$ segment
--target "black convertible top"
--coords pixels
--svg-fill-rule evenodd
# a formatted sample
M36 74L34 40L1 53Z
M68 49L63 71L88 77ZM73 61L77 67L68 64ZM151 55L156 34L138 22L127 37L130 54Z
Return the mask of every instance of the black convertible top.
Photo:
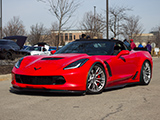
M55 54L70 53L85 53L89 55L113 55L114 51L114 50L118 50L118 52L121 48L121 50L125 50L127 48L125 47L123 42L119 40L97 39L79 39L77 40L76 40L68 44L56 52ZM117 46L117 48L114 47Z
M74 41L105 41L116 42L120 42L124 43L122 41L118 40L106 39L78 39Z

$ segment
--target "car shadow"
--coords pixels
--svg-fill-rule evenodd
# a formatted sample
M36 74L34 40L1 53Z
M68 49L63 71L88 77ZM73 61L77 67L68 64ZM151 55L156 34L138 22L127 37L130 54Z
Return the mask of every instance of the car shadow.
M78 97L88 95L100 95L98 94L86 94L85 92L81 93L68 93L54 92L27 92L25 91L21 92L17 92L10 90L9 91L9 92L17 95L24 95L33 96L37 96L52 97L74 97L72 96L76 97L74 96ZM118 86L107 88L103 90L103 93L106 92L114 91L123 89L132 87L141 86L138 84L129 84L131 85L126 85Z

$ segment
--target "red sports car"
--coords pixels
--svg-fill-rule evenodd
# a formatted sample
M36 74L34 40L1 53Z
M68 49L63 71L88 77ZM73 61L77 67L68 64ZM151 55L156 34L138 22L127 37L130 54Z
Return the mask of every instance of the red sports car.
M21 59L16 63L12 71L12 84L11 91L37 91L60 92L73 92L100 93L106 88L116 87L126 85L132 83L138 83L143 85L147 85L151 82L153 64L151 54L147 51L140 51L128 50L124 43L118 40L109 40L100 39L96 40L77 40L68 44L56 52L54 55L48 56L43 55L39 56L28 56Z

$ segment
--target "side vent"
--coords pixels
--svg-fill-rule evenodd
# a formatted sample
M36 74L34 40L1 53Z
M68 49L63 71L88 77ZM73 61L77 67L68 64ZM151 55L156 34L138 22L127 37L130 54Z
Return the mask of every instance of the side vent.
M138 70L132 79L133 80L135 80L136 76L137 78L138 72Z
M109 74L110 78L112 75L112 74L109 64L105 61L103 62L106 64Z

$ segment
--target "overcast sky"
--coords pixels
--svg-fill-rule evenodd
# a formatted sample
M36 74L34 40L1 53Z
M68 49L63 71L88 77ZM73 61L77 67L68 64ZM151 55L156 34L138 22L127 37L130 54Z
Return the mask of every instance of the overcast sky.
M17 16L21 18L19 19L22 20L24 25L28 32L30 31L30 27L31 25L35 25L36 23L40 23L44 24L46 28L50 28L51 24L56 21L56 18L48 11L49 7L45 4L41 2L37 2L37 0L2 0L2 17L3 15L2 22L2 26L5 26L9 20L10 21L13 17L13 16ZM144 33L146 33L150 32L152 28L158 26L156 25L160 25L160 0L109 0L109 6L116 6L116 5L120 6L124 6L130 8L134 11L128 12L128 16L133 15L140 16L140 21L143 26L145 30ZM81 0L83 1L81 5L77 10L74 15L75 16L71 19L78 23L80 20L81 21L85 12L92 11L94 10L94 6L96 6L96 10L98 13L102 13L105 15L104 11L106 8L106 0ZM78 26L78 24L77 23L77 28Z

